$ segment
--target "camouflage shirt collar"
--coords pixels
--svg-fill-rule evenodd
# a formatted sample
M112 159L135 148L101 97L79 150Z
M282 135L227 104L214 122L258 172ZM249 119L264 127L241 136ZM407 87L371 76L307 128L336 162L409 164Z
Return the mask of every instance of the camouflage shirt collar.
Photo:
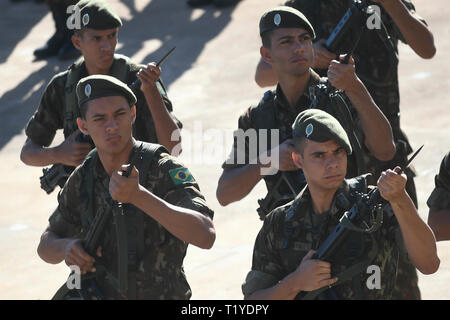
M320 81L320 77L314 70L310 69L310 77L303 93L298 100L295 105L295 110L292 109L283 92L279 83L277 85L275 93L275 104L277 108L290 112L294 112L296 114L304 110L308 107L311 102L309 88L319 83Z
M342 212L343 208L338 204L337 197L341 193L345 198L349 199L349 191L350 193L348 182L344 178L344 180L337 190L334 196L328 213L332 216L336 215L338 212ZM295 198L292 205L296 210L301 203L307 203L310 207L311 210L313 210L312 203L312 198L308 186L307 184L304 188Z

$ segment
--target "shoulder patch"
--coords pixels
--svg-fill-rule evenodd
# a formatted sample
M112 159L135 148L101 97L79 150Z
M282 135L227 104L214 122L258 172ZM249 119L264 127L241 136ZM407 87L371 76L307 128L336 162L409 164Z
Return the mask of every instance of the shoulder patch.
M169 173L171 178L175 185L177 185L189 182L193 182L194 180L193 176L191 174L187 168L176 168L169 170Z

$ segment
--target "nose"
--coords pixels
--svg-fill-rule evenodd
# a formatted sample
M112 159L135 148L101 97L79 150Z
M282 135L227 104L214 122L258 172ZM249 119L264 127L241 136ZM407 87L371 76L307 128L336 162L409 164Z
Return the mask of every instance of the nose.
M303 53L305 49L305 45L302 41L296 40L294 45L294 49L296 53Z
M105 39L101 42L100 46L101 50L106 51L110 51L112 49L112 45L108 39Z
M334 155L329 156L326 161L326 168L329 169L333 169L338 168L339 163L339 159L336 155L332 154Z
M119 128L117 120L113 117L112 117L106 122L105 126L107 134L108 133L113 133L118 130L118 126Z

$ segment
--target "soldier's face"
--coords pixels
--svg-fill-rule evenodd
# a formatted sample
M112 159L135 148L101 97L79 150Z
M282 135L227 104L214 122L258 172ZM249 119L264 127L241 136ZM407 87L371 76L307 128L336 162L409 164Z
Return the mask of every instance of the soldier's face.
M136 115L136 109L134 105L131 109L123 96L112 96L110 97L104 97L89 101L86 113L85 119L79 118L77 120L80 130L84 133L90 135L97 149L112 154L117 154L124 150L131 140L132 128Z
M304 28L281 28L273 31L271 38L271 47L269 48L263 46L260 51L262 56L265 61L272 65L273 70L280 76L284 74L301 75L308 73L309 75L309 70L312 65L314 57L311 35Z
M305 139L303 154L295 152L293 154L293 160L297 167L303 169L308 185L312 185L323 190L333 190L338 188L345 178L347 165L347 155L345 150L339 144L332 140L321 143Z
M118 37L118 28L103 30L97 30L88 28L83 31L82 36L74 36L73 39L74 46L81 51L85 60L88 64L92 65L101 70L110 68L112 64Z

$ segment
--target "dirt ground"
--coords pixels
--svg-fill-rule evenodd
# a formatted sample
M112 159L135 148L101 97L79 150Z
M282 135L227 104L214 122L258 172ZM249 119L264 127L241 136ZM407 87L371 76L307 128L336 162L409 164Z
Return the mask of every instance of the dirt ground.
M192 10L186 6L183 0L109 0L123 19L125 26L120 30L118 52L132 57L135 62L157 61L170 47L177 46L176 50L164 64L162 77L166 84L177 116L184 122L182 159L198 181L210 207L214 209L217 238L212 250L200 250L190 245L185 262L185 270L193 291L192 299L243 299L240 287L250 267L254 240L261 225L256 213L257 199L263 197L265 188L261 182L243 201L222 208L215 198L215 191L221 171L220 166L230 150L229 137L236 127L238 116L250 105L258 102L265 91L256 85L253 78L259 52L258 22L262 13L268 8L279 4L281 0L243 0L236 7L219 10L212 7ZM33 50L42 45L53 33L54 27L51 16L44 5L29 1L14 4L3 0L0 4L0 29L4 30L0 48L0 114L2 121L0 128L0 202L3 208L0 217L0 299L49 299L65 281L69 272L65 264L53 265L44 263L36 253L39 237L47 225L47 219L56 206L56 192L48 196L39 187L41 168L25 166L19 159L20 150L25 140L23 128L36 108L46 85L53 75L65 69L70 63L53 59L33 62ZM425 202L434 185L434 176L444 155L450 148L450 115L448 110L450 98L450 66L446 53L450 48L447 1L435 0L431 7L426 0L415 0L417 11L426 19L434 34L438 54L431 60L422 60L406 45L400 45L400 70L402 125L415 149L425 143L425 148L415 161L420 215L425 221L429 212ZM439 271L431 276L420 275L420 288L424 299L450 299L450 251L448 242L437 243L441 263ZM54 144L62 141L59 134Z

